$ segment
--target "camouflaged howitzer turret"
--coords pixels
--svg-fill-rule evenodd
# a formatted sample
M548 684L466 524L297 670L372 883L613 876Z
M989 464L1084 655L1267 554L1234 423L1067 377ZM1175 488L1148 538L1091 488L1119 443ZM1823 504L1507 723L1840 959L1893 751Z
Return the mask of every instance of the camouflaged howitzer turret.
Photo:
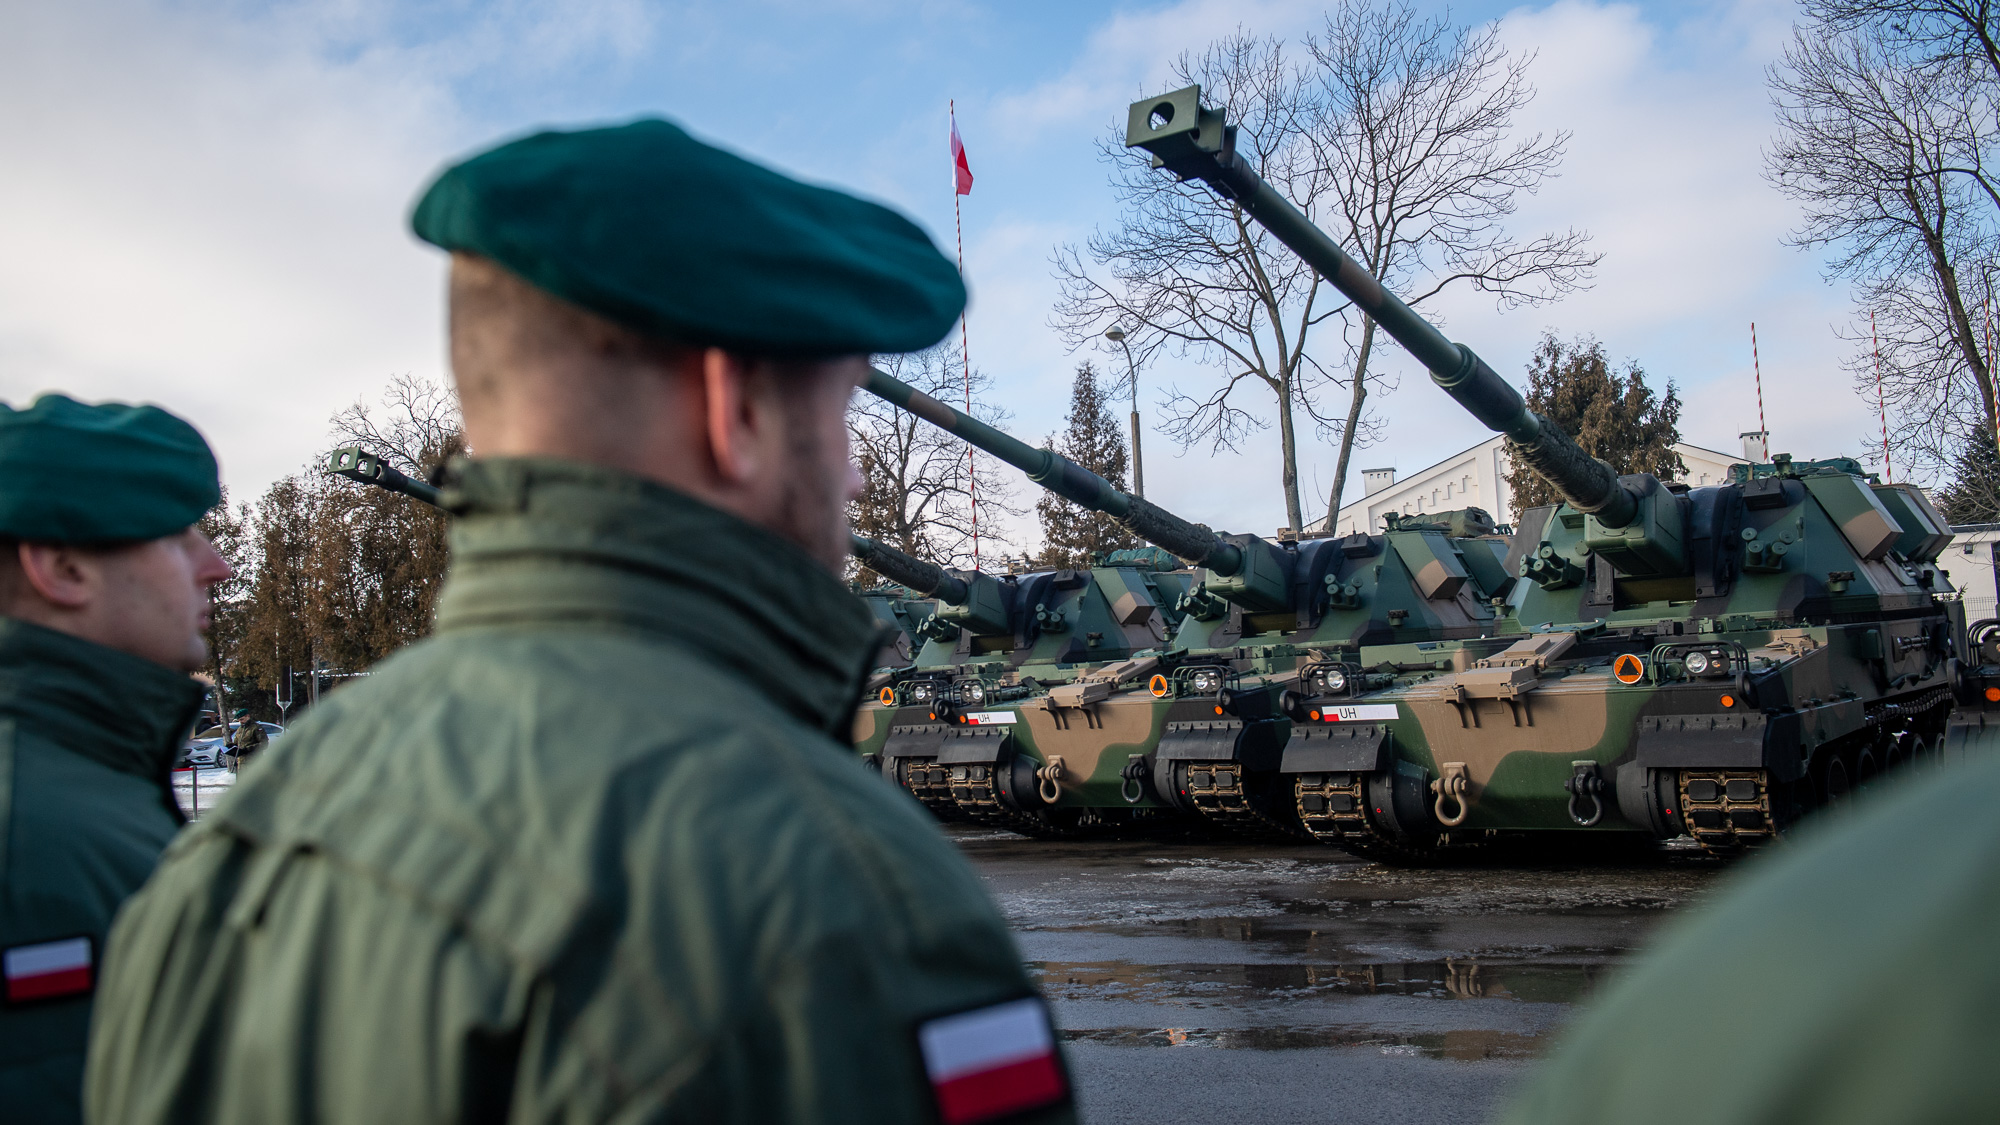
M1507 436L1510 454L1553 483L1565 502L1523 513L1506 567L1517 579L1493 638L1453 643L1430 669L1373 655L1304 666L1287 708L1302 729L1281 751L1301 820L1315 836L1368 854L1418 859L1446 848L1522 833L1591 832L1662 838L1688 833L1715 851L1755 844L1890 769L1937 758L1947 724L1954 664L1964 642L1959 605L1934 563L1950 535L1918 488L1874 483L1850 460L1739 466L1727 484L1694 490L1646 475L1619 476L1525 406L1520 395L1469 349L1452 342L1394 297L1233 154L1233 128L1191 88L1131 105L1127 143L1153 152L1155 166L1211 185L1297 253L1429 369L1436 384L1482 422Z
M919 648L906 666L879 673L855 718L856 749L944 820L971 819L1031 835L1060 836L1157 818L1157 810L1121 800L1115 775L1099 794L1071 775L1064 800L1046 800L1044 794L1063 793L1063 780L1036 756L1015 751L1027 738L1016 730L1019 704L1049 686L1065 684L1092 669L1128 660L1136 651L1162 643L1176 616L1171 606L1187 588L1189 577L1174 558L1153 549L1113 552L1088 569L1041 570L998 576L931 568L943 582L900 566L908 557L873 544L855 555L891 580L937 598L937 611L921 620L916 630Z
M1199 568L1176 606L1180 619L1171 636L1123 661L1055 670L994 718L984 765L998 775L1031 774L1042 784L1032 793L1019 786L976 798L1045 809L1170 809L1259 835L1301 834L1291 788L1278 776L1279 757L1294 722L1283 710L1300 664L1341 659L1365 646L1390 646L1405 663L1418 658L1400 650L1490 634L1497 622L1495 603L1511 584L1500 564L1506 543L1485 513L1472 509L1392 522L1383 534L1273 542L1254 535L1218 534L1122 490L1049 450L1031 447L878 371L866 388L1023 471L1031 480L1088 509L1110 515L1129 530ZM1127 612L1148 613L1137 600ZM947 727L926 735L942 741Z

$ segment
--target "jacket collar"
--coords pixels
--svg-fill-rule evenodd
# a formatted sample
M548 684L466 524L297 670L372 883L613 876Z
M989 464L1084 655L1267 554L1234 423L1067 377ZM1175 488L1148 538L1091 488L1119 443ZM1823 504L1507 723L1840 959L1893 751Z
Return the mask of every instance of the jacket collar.
M498 458L454 462L443 500L454 513L452 570L439 600L438 632L498 624L585 623L644 631L668 638L756 684L785 710L844 742L879 630L872 615L841 579L788 540L666 487L610 469L554 459Z
M164 782L175 764L205 692L202 684L185 674L125 652L12 618L0 617L0 713L69 751L121 771Z

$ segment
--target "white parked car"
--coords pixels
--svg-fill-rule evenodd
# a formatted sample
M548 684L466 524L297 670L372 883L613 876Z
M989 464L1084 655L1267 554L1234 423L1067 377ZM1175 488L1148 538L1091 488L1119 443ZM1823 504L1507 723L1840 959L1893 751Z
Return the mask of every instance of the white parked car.
M211 726L191 737L185 745L180 766L184 767L213 768L225 765L224 757L228 748L228 740L221 726ZM278 724L261 721L257 724L264 729L268 738L274 740L284 733L284 728ZM232 735L239 723L231 722L228 729Z

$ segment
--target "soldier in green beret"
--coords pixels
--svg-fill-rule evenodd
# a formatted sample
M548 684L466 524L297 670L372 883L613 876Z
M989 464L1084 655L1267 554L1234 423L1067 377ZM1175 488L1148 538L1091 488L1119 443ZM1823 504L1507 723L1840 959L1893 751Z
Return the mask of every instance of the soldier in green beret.
M250 718L250 711L246 708L238 708L234 714L236 728L227 739L227 757L235 764L239 765L253 756L268 744L270 738L262 725Z
M449 168L416 205L415 233L451 252L450 353L473 458L450 468L443 501L457 516L435 634L334 695L274 743L219 808L183 837L115 930L86 1085L91 1119L102 1122L660 1121L961 1123L1072 1118L1068 1077L1047 1011L980 881L918 806L859 767L845 742L878 629L842 580L848 503L860 484L848 451L845 409L873 354L929 347L948 331L965 302L957 272L918 228L885 207L792 180L649 119L622 127L531 135Z
M145 880L184 819L172 795L171 773L205 692L189 673L205 665L211 587L231 572L194 523L220 500L216 462L202 437L188 423L155 407L86 404L47 394L22 411L0 405L0 968L0 1118L10 1123L79 1122L88 1025L107 933L118 908Z

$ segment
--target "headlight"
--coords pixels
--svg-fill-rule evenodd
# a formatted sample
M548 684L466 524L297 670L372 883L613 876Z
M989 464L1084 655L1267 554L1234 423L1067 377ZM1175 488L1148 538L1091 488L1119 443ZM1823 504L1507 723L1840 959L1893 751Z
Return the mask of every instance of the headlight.
M1324 669L1320 677L1323 691L1329 694L1338 694L1344 692L1347 687L1347 677L1342 669L1334 668Z
M1212 669L1196 670L1189 676L1189 686L1195 694L1209 694L1219 691L1222 685L1222 676L1220 671Z
M1710 657L1705 652L1694 651L1686 654L1684 661L1685 666L1690 675L1701 676L1707 674L1711 666Z
M918 682L911 685L909 691L909 697L914 702L921 703L930 701L933 697L933 685L928 682Z
M983 703L985 698L985 690L983 684L978 681L966 681L958 684L958 694L960 702L970 705L979 705Z

